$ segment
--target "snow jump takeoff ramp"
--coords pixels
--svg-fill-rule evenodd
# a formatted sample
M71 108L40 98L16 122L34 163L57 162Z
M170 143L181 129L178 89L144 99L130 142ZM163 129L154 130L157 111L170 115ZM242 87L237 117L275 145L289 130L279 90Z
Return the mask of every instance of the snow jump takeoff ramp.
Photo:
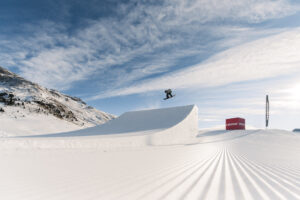
M99 136L104 138L119 137L135 137L133 136L141 137L145 137L146 143L153 145L176 144L182 144L196 137L198 133L198 108L194 105L184 106L167 108L147 110L127 112L117 118L102 125L80 130L76 131L47 135L42 136L45 137L60 137L83 136Z

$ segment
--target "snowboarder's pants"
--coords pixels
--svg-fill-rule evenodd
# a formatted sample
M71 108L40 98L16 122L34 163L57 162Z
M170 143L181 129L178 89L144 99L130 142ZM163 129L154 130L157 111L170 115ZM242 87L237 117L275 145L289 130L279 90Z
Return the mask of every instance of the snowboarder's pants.
M167 98L169 98L173 97L171 93L167 93Z

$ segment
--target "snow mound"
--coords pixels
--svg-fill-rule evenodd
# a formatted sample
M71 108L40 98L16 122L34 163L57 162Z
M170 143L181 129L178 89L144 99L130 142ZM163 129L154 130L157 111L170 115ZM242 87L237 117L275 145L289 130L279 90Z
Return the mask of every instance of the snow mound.
M15 145L21 148L100 148L109 149L123 147L133 147L151 145L185 144L193 141L198 133L198 108L194 105L158 109L127 112L118 118L110 121L102 125L75 131L54 134L40 135L7 139L4 143L0 144L5 148L14 148Z
M56 134L49 134L45 136L80 136L97 135L120 134L128 133L147 132L156 132L168 129L183 122L185 118L192 114L192 111L196 110L196 105L190 105L188 106L174 107L168 108L147 110L126 112L119 117L106 123L105 124L80 130L62 133Z

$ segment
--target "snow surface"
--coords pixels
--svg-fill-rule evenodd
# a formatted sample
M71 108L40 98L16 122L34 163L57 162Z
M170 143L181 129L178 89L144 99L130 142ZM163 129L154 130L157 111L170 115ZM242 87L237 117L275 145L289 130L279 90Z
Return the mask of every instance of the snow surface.
M117 200L122 199L168 199L172 200L181 199L238 199L300 199L300 134L281 130L209 131L200 131L193 137L189 137L194 130L187 127L182 131L181 123L185 126L193 126L197 109L191 105L188 112L177 112L181 115L179 122L175 120L173 126L164 122L156 124L155 128L138 131L134 134L125 132L120 134L93 134L86 136L61 137L57 135L54 137L0 138L0 193L1 199L9 200L22 199L36 199L51 200L68 199L72 200L93 199ZM183 139L181 144L173 145L166 143L150 145L142 140L146 135L154 135L162 131L173 130L167 133L170 140L171 136ZM188 137L183 137L177 134L179 130ZM168 142L165 137L161 142ZM185 110L190 106L179 108ZM151 125L151 119L147 122ZM187 114L184 118L183 113Z
M61 120L51 115L47 115L40 113L31 112L27 110L12 106L7 106L9 107L5 107L6 113L4 114L0 114L0 137L16 136L42 134L54 133L60 131L64 131L77 130L82 127L64 120Z

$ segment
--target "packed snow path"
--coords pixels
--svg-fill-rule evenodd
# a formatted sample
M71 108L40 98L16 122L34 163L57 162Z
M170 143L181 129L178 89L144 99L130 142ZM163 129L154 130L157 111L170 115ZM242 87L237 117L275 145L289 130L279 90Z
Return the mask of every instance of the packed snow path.
M227 131L202 132L191 142L183 145L126 147L105 150L100 148L75 148L47 149L28 148L24 149L20 146L16 149L2 149L0 153L0 193L1 199L10 200L14 199L31 200L60 200L104 199L108 200L133 199L168 199L172 200L181 199L227 199L231 200L252 199L300 199L300 136L292 132L275 130L255 130L251 131ZM3 138L1 144L6 143Z

